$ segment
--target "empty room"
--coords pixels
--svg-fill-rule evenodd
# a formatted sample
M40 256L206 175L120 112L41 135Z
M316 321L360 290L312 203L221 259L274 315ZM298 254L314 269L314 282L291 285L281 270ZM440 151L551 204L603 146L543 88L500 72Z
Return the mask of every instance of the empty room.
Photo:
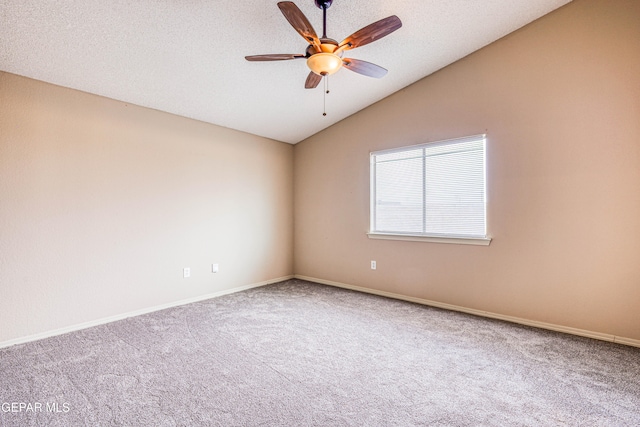
M640 2L636 0L251 0L239 2L193 1L0 0L0 426L640 426Z

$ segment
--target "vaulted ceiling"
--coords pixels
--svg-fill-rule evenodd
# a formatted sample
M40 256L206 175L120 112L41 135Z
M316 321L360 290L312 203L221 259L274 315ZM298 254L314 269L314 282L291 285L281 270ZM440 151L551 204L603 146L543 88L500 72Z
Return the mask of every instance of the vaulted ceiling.
M247 62L244 56L271 53L303 54L307 44L282 15L275 0L222 1L218 0L79 0L53 1L31 0L0 0L0 70L290 143L296 143L463 57L565 4L571 0L335 0L327 12L327 36L340 41L360 28L390 15L397 15L403 22L402 28L371 44L346 52L345 56L372 62L390 70L382 79L369 78L344 69L329 78L330 93L326 97L326 116L322 116L324 99L323 82L315 89L303 89L309 71L303 59L272 62ZM318 32L322 34L322 11L310 0L293 0Z

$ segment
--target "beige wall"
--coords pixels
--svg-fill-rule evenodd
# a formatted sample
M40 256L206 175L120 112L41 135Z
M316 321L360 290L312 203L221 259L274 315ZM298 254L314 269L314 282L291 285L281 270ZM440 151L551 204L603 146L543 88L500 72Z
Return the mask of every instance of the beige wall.
M640 340L640 2L633 0L576 0L568 5L295 146L294 153L294 228L295 244L294 267L296 274L511 316ZM369 218L369 151L477 134L488 133L488 231L493 240L489 247L413 242L370 240L366 235ZM370 270L369 260L377 260L377 271Z
M0 343L65 327L286 276L292 275L292 190L293 146L60 87L0 72ZM182 267L191 267L191 279L182 278ZM219 263L220 273L211 274L210 264Z

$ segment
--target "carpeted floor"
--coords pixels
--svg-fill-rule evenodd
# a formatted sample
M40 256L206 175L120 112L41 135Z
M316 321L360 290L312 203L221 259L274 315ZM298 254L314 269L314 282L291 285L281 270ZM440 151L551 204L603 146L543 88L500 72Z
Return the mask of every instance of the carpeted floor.
M640 349L531 328L295 280L280 283L0 350L0 426L293 426L636 426L640 425Z

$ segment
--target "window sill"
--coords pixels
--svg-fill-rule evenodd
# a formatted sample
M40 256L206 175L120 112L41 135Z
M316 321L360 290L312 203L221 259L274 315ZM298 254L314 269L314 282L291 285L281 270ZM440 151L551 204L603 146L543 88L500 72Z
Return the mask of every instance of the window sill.
M492 239L488 237L484 238L478 237L455 237L433 236L385 233L369 232L367 234L370 239L395 240L406 241L412 241L436 243L455 244L488 246L491 242Z

